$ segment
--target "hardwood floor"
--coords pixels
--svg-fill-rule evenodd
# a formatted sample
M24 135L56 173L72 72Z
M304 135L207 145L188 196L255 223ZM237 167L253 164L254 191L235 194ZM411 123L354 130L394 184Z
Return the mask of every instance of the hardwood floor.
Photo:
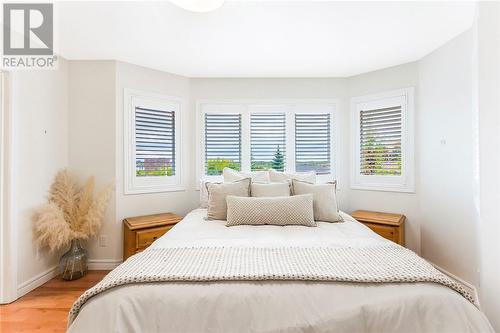
M70 308L74 301L87 289L93 286L103 278L109 271L89 271L87 275L80 279L73 281L65 281L58 277L51 280L12 303L5 305L0 305L0 333L23 332L66 332L67 316Z

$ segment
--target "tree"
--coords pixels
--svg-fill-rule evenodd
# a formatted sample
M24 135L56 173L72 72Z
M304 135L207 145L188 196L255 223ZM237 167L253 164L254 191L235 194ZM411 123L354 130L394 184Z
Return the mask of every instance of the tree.
M234 170L240 170L240 164L233 161L231 160L218 158L216 159L211 159L207 160L207 175L218 175L222 174L222 170L226 167L230 168Z
M401 150L397 147L378 142L372 136L368 136L363 144L363 154L361 157L361 166L362 170L361 173L365 175L401 175Z
M273 159L271 162L271 167L276 170L283 171L284 169L284 157L280 150L279 144L278 146Z

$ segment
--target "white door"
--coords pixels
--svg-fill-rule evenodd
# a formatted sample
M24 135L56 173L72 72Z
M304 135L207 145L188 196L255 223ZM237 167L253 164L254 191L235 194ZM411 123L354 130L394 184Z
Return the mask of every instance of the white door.
M12 250L14 245L14 237L13 226L9 217L10 209L9 187L10 169L10 149L11 123L10 110L8 100L8 74L0 71L0 303L4 304L14 301L17 297L17 290L16 284L17 270L15 251Z

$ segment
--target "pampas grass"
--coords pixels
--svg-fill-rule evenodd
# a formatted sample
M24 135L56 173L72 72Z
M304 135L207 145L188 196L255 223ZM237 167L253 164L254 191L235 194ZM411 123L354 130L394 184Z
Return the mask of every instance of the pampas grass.
M35 235L35 239L38 245L42 247L47 246L52 252L68 245L72 240L77 239L85 240L96 235L102 223L104 213L113 190L113 185L109 185L96 195L94 195L94 178L90 177L87 181L84 186L80 186L72 175L65 169L58 172L49 190L48 203L39 208L33 216Z

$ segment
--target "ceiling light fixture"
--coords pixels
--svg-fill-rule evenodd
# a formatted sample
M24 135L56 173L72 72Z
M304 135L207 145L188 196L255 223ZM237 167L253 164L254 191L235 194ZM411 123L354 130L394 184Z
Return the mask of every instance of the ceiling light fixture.
M216 10L224 4L225 0L169 0L174 4L186 10L194 12L208 12Z

